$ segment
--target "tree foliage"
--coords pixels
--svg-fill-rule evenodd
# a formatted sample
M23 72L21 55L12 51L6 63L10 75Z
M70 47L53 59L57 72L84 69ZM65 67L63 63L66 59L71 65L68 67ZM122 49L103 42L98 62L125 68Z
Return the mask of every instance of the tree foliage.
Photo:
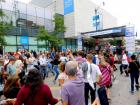
M8 17L6 16L2 10L1 8L0 11L0 44L1 46L6 45L5 37L4 37L9 29L12 27L12 21L9 23L5 21Z
M54 16L55 30L56 33L64 33L66 29L64 25L64 17L59 14L55 14Z
M50 32L43 27L40 27L37 37L37 40L46 41L44 42L48 41L53 49L53 46L55 48L60 47L62 44L63 46L64 40L61 36L64 34L65 30L64 22L64 18L58 14L55 14L54 17L55 27L53 32Z

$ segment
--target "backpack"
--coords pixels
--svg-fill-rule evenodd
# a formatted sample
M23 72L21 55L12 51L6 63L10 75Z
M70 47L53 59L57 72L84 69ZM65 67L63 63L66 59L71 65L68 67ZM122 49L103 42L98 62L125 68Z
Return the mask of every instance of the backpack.
M83 62L81 68L83 72L83 77L86 78L87 76L88 66L87 62Z

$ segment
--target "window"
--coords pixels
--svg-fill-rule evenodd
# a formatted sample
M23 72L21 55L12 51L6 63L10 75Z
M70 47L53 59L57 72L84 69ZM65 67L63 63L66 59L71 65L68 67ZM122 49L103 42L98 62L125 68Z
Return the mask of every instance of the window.
M5 36L5 39L7 43L7 45L16 45L16 36Z
M16 46L5 46L5 52L16 52Z
M35 37L29 37L29 45L37 45L37 41Z

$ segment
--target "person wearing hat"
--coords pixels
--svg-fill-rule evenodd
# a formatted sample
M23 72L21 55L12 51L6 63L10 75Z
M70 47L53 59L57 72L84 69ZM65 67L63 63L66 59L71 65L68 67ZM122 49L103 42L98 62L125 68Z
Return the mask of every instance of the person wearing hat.
M6 69L8 76L12 76L16 75L16 68L14 64L16 60L14 56L11 56L9 59L9 64L8 64Z

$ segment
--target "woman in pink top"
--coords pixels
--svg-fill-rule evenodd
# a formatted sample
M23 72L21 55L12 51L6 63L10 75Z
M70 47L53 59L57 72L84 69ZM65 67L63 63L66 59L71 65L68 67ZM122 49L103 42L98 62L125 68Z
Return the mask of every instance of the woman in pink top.
M107 96L110 101L110 93L111 79L111 74L112 72L111 67L103 58L100 62L99 67L102 74L102 79L100 83L99 82L99 86L104 86L107 88L106 91L107 89L106 93L107 91Z

